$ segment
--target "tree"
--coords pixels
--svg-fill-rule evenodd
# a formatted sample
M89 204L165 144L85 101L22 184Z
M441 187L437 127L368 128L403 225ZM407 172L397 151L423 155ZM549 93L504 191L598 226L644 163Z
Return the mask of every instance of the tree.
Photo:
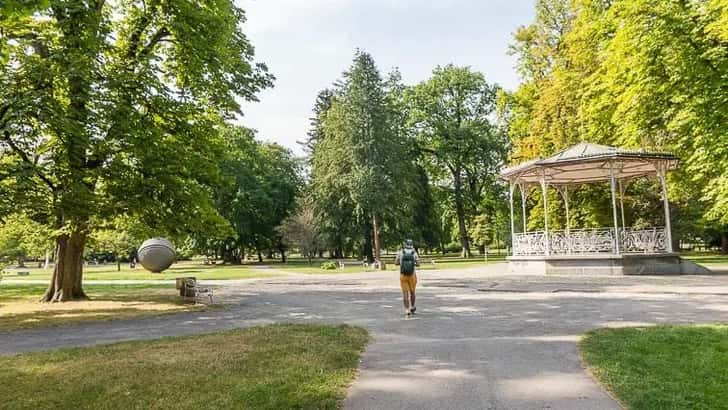
M37 259L43 257L50 247L51 241L51 232L47 227L32 220L25 215L21 214L14 214L7 217L3 223L0 223L0 259L9 260L16 260L18 267L25 267L24 263L29 259Z
M256 142L254 131L246 128L238 127L229 127L225 130L226 152L220 164L224 182L220 187L216 195L219 212L226 218L232 228L231 232L226 232L221 242L223 258L227 262L240 263L246 248L255 249L262 261L262 250L276 248L284 255L283 248L275 229L295 208L295 199L303 184L300 174L299 162L288 149L276 144Z
M309 264L312 264L312 259L322 248L324 244L322 232L312 207L308 204L304 203L298 210L298 211L284 219L280 226L276 228L286 246L298 248L302 255L308 258Z
M117 271L121 271L121 258L130 255L140 242L136 242L127 231L126 232L120 224L115 224L115 226L94 230L89 237L89 248L96 253L107 252L112 254L117 265Z
M326 113L330 109L335 97L335 91L331 89L324 89L317 94L313 109L313 117L310 118L310 127L308 132L306 141L302 143L305 149L310 153L314 151L317 143L321 141L324 137L324 131L323 126Z
M396 205L406 198L405 190L407 186L406 175L411 162L406 160L406 138L398 133L388 92L372 57L365 52L357 51L350 69L345 73L340 88L326 113L323 125L324 137L318 141L313 155L312 170L315 197L334 205L339 209L350 208L359 219L364 252L368 259L380 260L381 238L383 220L398 212Z
M185 0L132 0L116 4L100 0L50 0L41 2L18 2L0 21L0 149L3 153L2 173L7 182L5 187L17 200L17 205L36 215L44 215L56 234L56 265L44 301L62 301L86 297L82 288L82 254L94 222L123 215L136 217L160 232L194 231L219 218L211 202L209 186L218 182L217 164L210 160L222 154L218 124L240 110L236 99L254 100L256 92L272 83L264 65L253 63L253 48L240 29L244 13L227 0L204 0L204 7Z
M409 102L410 122L416 133L419 149L426 155L432 177L436 182L447 185L452 193L463 257L470 257L470 240L467 227L468 219L476 213L478 203L486 186L485 182L494 178L503 162L507 145L503 134L492 124L497 88L488 84L483 75L468 68L449 65L435 69L431 78L414 87L406 93Z

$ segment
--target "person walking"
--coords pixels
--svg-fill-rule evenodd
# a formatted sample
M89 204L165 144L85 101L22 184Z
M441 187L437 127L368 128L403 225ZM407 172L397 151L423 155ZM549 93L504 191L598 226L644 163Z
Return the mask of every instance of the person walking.
M402 291L405 314L408 317L416 313L416 309L415 303L416 299L415 290L417 282L417 278L415 270L415 266L419 265L418 255L411 239L404 240L404 247L397 254L395 258L395 264L400 267L400 286Z

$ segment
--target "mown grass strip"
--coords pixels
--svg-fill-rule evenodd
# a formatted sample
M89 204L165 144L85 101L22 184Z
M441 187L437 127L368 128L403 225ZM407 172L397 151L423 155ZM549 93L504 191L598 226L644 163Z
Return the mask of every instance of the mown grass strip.
M597 379L628 409L728 409L728 325L697 325L693 326L666 326L608 329L601 329L590 332L579 342L583 359Z
M4 391L0 408L25 409L205 409L334 409L340 407L348 387L356 375L360 356L369 337L365 329L350 326L298 325L271 325L202 335L123 343L86 348L65 349L51 352L32 353L0 358L0 385Z

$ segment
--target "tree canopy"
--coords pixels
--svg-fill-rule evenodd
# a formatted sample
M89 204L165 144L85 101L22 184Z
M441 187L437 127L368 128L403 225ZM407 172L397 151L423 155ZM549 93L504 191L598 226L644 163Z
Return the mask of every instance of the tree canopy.
M503 95L499 106L505 108L509 134L513 142L512 162L547 156L579 141L586 141L639 149L672 151L681 157L681 168L672 175L670 198L678 223L677 230L684 233L701 231L706 223L728 232L728 141L725 125L728 121L728 39L724 24L728 18L728 2L716 0L702 2L631 0L600 1L539 0L536 5L536 18L533 24L517 29L512 50L518 57L523 83L515 92ZM631 184L630 209L645 209L644 198L654 188L644 184ZM609 208L602 193L602 206L593 207L595 212ZM588 213L577 217L587 219L591 217ZM643 216L635 215L634 222Z
M0 20L0 149L2 153L2 191L34 218L44 218L56 231L56 270L44 300L57 301L85 297L81 286L82 254L90 230L98 220L131 215L159 231L192 231L220 218L208 193L219 178L218 166L209 159L220 155L223 146L220 134L221 122L239 111L238 100L254 100L256 92L271 85L272 78L264 65L253 62L253 48L243 33L244 12L226 0L206 0L203 7L187 0L110 2L70 0L51 0L8 4L9 13Z
M409 120L417 139L418 146L435 182L445 185L452 193L463 256L470 256L471 237L468 232L469 221L478 214L484 195L493 192L497 173L504 161L508 149L504 133L494 124L495 102L497 88L488 84L483 75L468 68L449 65L435 69L431 78L405 92L410 114Z

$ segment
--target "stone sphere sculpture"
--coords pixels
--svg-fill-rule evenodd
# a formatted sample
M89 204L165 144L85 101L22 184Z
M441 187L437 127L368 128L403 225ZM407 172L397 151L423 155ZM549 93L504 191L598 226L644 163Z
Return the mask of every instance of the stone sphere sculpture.
M143 242L138 251L138 259L144 268L154 273L159 273L169 268L175 259L176 253L174 246L170 241L164 238L152 238Z

